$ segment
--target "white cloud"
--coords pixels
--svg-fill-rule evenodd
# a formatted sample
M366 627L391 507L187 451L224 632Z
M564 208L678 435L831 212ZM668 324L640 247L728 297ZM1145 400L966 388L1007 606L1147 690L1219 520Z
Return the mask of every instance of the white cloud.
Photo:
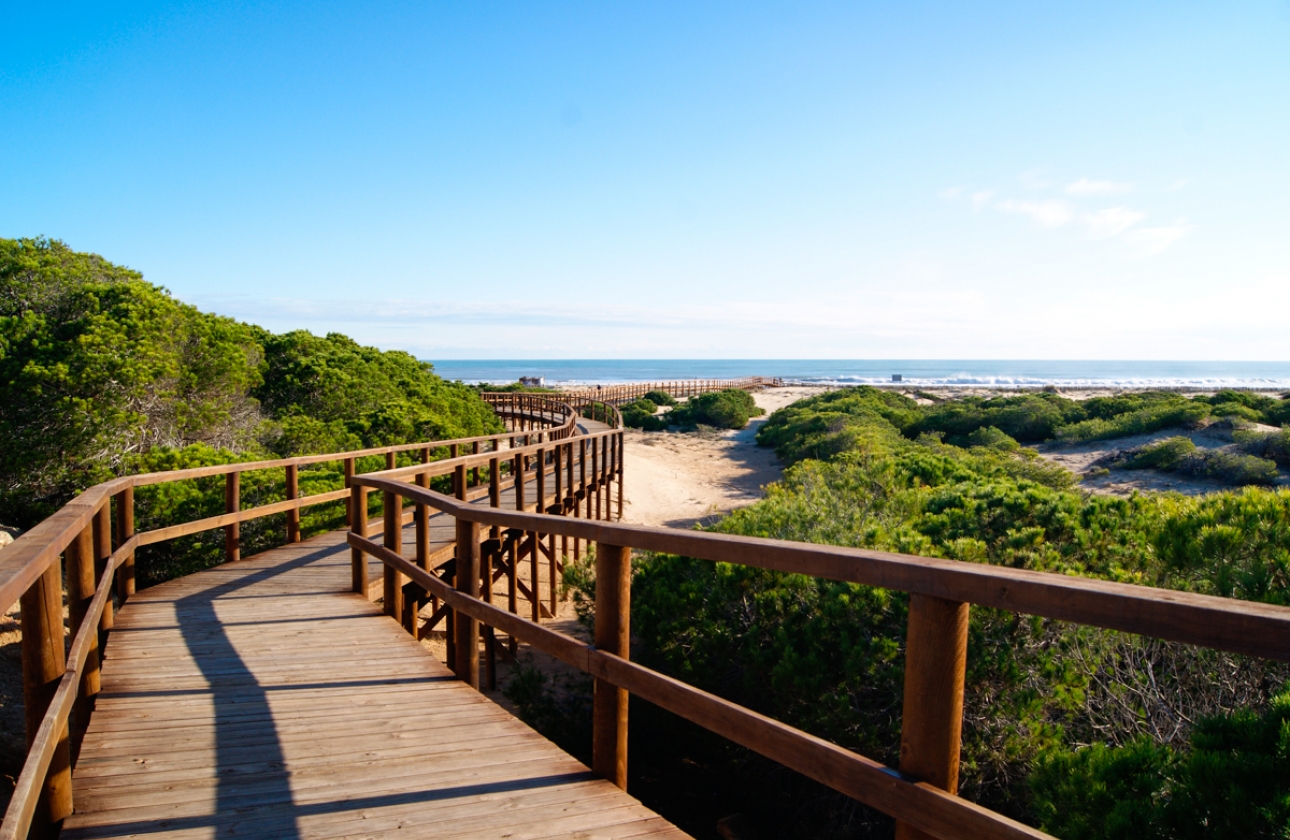
M1082 218L1088 224L1091 234L1096 238L1107 238L1119 235L1144 218L1146 214L1123 207L1114 207L1101 210L1095 213L1087 214Z
M1063 201L1055 200L1032 201L1010 200L996 202L994 207L1003 212L1020 214L1029 216L1042 226L1052 228L1063 226L1074 217L1074 212L1070 205Z
M1124 240L1136 246L1142 255L1146 256L1161 253L1194 227L1182 221L1173 225L1138 229L1124 233Z
M971 196L974 210L980 210L988 205L995 195L994 191L985 190L973 193Z
M958 186L954 186L943 190L938 193L939 197L945 200L952 200L958 197L962 191L962 187Z
M1189 184L1189 180L1184 178L1176 181L1164 191L1169 192L1174 192L1184 188Z
M1121 183L1103 180L1093 180L1086 178L1081 179L1066 186L1067 194L1083 196L1088 195L1106 195L1126 193L1133 190L1133 185L1128 183Z

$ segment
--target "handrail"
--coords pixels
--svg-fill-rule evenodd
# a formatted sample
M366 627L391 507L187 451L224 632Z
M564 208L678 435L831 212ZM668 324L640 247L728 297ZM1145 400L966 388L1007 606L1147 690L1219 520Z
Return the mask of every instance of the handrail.
M119 477L88 488L0 552L0 600L6 607L21 600L24 689L28 755L0 830L0 840L22 840L35 824L55 824L72 812L71 748L80 733L69 731L69 720L75 715L81 733L98 689L99 649L113 623L112 591L123 602L135 593L135 552L140 547L208 530L224 528L226 560L240 559L240 523L287 512L287 542L300 541L300 510L313 505L346 500L346 527L360 518L349 504L353 494L348 488L299 497L298 477L301 466L343 461L345 476L353 476L359 458L384 455L388 466L394 467L398 453L419 452L427 475L454 474L454 487L465 496L480 481L477 468L473 474L474 485L464 469L430 460L434 450L447 450L451 461L464 447L478 453L488 443L494 453L517 444L516 432L361 449L344 452L217 465ZM226 480L226 513L137 533L134 518L135 488L222 475ZM567 402L522 400L493 406L499 416L525 425L524 442L564 439L576 434L578 414ZM287 499L246 509L241 508L240 475L268 469L284 469ZM62 610L63 574L59 558L67 558L67 593L71 619L71 647L65 656ZM49 813L37 814L38 802L43 795Z
M730 389L757 390L768 387L782 387L784 383L781 378L761 377L744 377L733 379L697 379L647 383L636 383L577 389L560 392L561 397L572 402L579 400L594 400L615 405L634 400L652 391L663 391L677 398L687 398L710 392Z
M532 627L478 598L478 575L459 574L455 590L402 558L395 542L381 546L352 531L346 538L353 549L382 559L387 575L405 575L471 619L457 622L457 650L474 650L477 621L510 633L596 677L593 768L625 786L626 695L629 691L895 817L899 824L939 837L1043 837L1047 835L949 795L956 789L969 604L973 604L1290 662L1290 608L1205 595L1042 572L877 551L720 534L569 519L537 513L504 511L472 505L403 481L405 468L355 476L348 482L355 492L379 491L453 516L457 521L457 567L476 570L482 526L597 543L596 644L593 648L544 628ZM911 594L900 771L895 770L647 669L626 662L629 619L630 551L634 549L675 554L904 591ZM477 686L478 678L462 665L457 674Z

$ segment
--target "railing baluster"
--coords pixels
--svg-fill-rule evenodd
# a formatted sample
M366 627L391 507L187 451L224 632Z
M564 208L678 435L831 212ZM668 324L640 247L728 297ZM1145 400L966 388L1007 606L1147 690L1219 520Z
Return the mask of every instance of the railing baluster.
M630 660L630 591L631 561L630 548L600 543L596 547L596 602L594 640L597 649ZM627 757L628 691L596 678L594 685L593 708L593 770L625 791L627 786Z
M969 608L969 604L911 593L907 636L901 748L899 768L902 772L950 793L956 793L959 767ZM930 840L932 836L899 821L896 827L897 840Z
M351 530L365 538L368 536L368 498L369 488L358 485L351 485L350 506L352 522ZM351 546L352 588L354 592L367 596L369 585L366 555L361 549Z
M401 497L394 493L387 491L383 493L383 529L384 547L402 555L401 522ZM401 621L403 613L403 574L387 563L383 563L383 594L385 614L392 617L397 621Z
M42 721L65 670L64 627L62 615L62 573L60 563L55 559L45 571L20 598L21 619L24 705L27 747L31 749ZM34 817L31 837L54 836L54 826L72 813L72 793L68 728L64 723L41 793Z
M240 472L235 471L226 474L225 501L225 513L234 513L240 511ZM227 562L233 562L240 559L240 523L235 522L225 526L225 558Z
M80 532L65 551L67 594L70 636L74 639L81 630L96 588L93 529L92 524ZM74 706L71 748L73 757L77 754L89 723L89 716L100 687L98 635L97 628L90 632L90 646Z
M480 527L478 523L458 519L456 523L456 588L463 593L478 598L480 577L479 544ZM475 689L479 689L479 620L458 612L456 620L454 644L456 649L456 675Z
M122 545L134 535L134 487L128 486L117 494L116 527L118 546ZM132 551L124 558L118 570L117 579L117 595L122 604L135 593L135 556Z
M287 511L287 543L298 543L301 539L301 522L300 509L296 507ZM299 496L298 467L295 463L285 466L286 498L290 500L296 500Z
M109 496L103 503L93 519L94 578L96 582L101 580L106 571L107 561L112 553L112 520L111 500ZM98 640L100 651L105 647L108 633L114 625L114 615L112 599L108 597L99 621L99 636Z

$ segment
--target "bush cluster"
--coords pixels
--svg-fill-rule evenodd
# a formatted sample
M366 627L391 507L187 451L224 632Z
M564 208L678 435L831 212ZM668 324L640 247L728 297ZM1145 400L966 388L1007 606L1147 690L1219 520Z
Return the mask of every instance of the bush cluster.
M0 239L0 502L0 522L28 528L84 488L116 475L502 432L501 422L473 388L436 377L430 365L402 352L365 347L338 333L317 337L301 330L279 335L185 305L135 272L49 239ZM139 490L136 512L140 529L224 511L222 478ZM219 531L141 550L141 575L150 582L218 562ZM246 506L285 499L282 470L245 474L242 485ZM302 493L343 488L339 463L301 470ZM243 524L248 551L267 544L284 530L282 516ZM327 528L343 505L309 507L304 524ZM378 458L367 469L380 469Z
M646 431L660 431L666 429L668 425L668 419L666 415L662 416L657 415L658 405L652 400L647 397L641 397L621 408L620 412L626 427L642 429Z
M1252 489L1200 497L1145 495L1124 499L1072 492L1069 474L1037 460L998 424L922 424L923 411L943 418L992 416L1001 422L1045 416L1050 409L1026 400L950 412L942 405L923 410L893 393L855 388L803 401L772 415L758 437L794 464L760 502L735 512L714 527L721 532L887 550L1160 586L1280 604L1290 599L1290 492ZM1143 825L1186 826L1197 837L1206 825L1254 825L1248 836L1273 836L1287 826L1279 805L1290 784L1268 777L1241 803L1224 793L1226 781L1198 772L1220 752L1238 775L1254 767L1281 772L1264 757L1281 755L1282 700L1274 696L1290 674L1285 666L973 607L971 620L961 784L964 796L1060 834L1081 823L1108 831L1113 822L1091 769L1078 790L1059 789L1048 783L1087 759L1083 744L1099 743L1129 795L1136 790L1170 790L1169 817L1144 817ZM667 555L642 557L633 585L633 623L648 663L689 682L889 763L897 763L907 596L874 588ZM856 813L839 798L835 808L795 812L785 834L818 835L846 823L844 833L864 833L844 815ZM1171 395L1157 400L1106 401L1075 422L1106 421L1173 411ZM1143 465L1183 464L1195 454L1185 437L1134 453ZM1244 733L1203 754L1202 742L1218 729ZM1165 764L1142 761L1140 743L1170 758ZM789 800L820 795L800 788ZM749 770L752 785L770 770ZM949 431L968 447L949 445Z
M668 423L684 427L704 425L728 429L741 429L746 426L751 418L765 414L764 410L756 405L753 397L749 392L738 389L730 389L694 396L668 413Z
M1112 454L1098 461L1095 465L1128 469L1154 469L1194 477L1205 478L1237 486L1274 484L1279 476L1276 462L1262 457L1221 450L1199 450L1188 437L1176 436Z

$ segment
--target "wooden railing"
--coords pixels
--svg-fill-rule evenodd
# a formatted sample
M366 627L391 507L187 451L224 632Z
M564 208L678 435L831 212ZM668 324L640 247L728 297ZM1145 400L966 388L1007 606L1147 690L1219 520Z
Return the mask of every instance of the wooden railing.
M141 547L216 529L224 530L224 560L233 562L241 557L241 523L286 513L285 541L301 540L301 511L313 505L344 501L346 528L368 520L367 509L353 509L350 487L300 497L300 468L325 463L341 463L346 477L354 475L359 458L384 455L387 468L395 468L398 454L411 453L421 461L420 474L453 475L453 493L463 499L479 495L482 480L478 464L500 461L503 444L511 448L572 438L577 432L578 413L567 401L530 395L508 395L522 398L493 404L513 430L500 434L265 461L247 462L122 477L89 488L0 552L0 600L6 607L20 601L27 757L0 829L0 840L14 840L46 834L73 810L71 768L100 684L100 651L107 642L114 618L114 603L123 603L136 591L135 556ZM135 488L223 475L225 513L135 533ZM241 475L261 470L283 470L286 499L250 508L242 508ZM520 476L502 477L500 468L489 474L490 493L513 485ZM70 628L63 629L64 565ZM436 455L446 455L452 465L425 469ZM462 457L483 457L468 469L458 467Z
M764 377L746 377L735 379L700 379L614 385L598 388L575 389L559 393L560 398L576 405L578 400L594 400L613 405L632 401L652 391L663 391L676 398L687 398L706 393L730 389L755 390L767 387L778 387L783 385L783 379Z
M593 769L621 786L626 786L627 698L629 692L896 818L899 838L1042 838L1048 835L953 795L957 788L969 609L972 604L1290 662L1290 608L1083 578L956 561L729 535L588 521L480 507L405 482L407 469L354 476L349 483L356 493L374 491L455 517L457 574L454 586L400 555L397 541L375 542L356 530L347 535L352 548L379 558L392 581L406 578L461 615L454 628L456 674L477 687L479 628L501 631L594 676ZM631 550L671 553L910 592L900 766L895 769L629 661ZM491 533L512 531L595 544L596 584L594 645L587 645L480 599L480 558L485 551L484 528Z

